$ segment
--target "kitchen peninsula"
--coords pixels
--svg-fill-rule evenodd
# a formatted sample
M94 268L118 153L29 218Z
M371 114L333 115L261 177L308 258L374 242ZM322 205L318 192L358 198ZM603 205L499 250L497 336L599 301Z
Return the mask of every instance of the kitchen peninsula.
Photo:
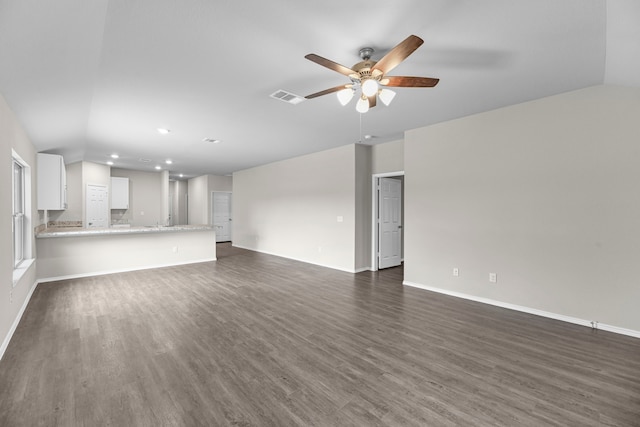
M174 226L143 226L100 228L62 227L50 227L39 230L36 234L37 260L37 275L42 283L68 278L96 275L216 260L215 230L209 225L176 225Z

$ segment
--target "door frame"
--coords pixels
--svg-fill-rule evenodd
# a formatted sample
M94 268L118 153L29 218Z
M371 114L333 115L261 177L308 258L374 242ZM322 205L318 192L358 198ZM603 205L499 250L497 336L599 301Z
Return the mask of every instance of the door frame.
M210 194L210 204L209 219L211 227L215 230L214 221L214 193L226 193L231 194L231 221L232 223L230 224L231 228L230 230L231 242L233 241L233 205L232 207L233 201L233 191L221 191L213 190Z
M89 225L89 187L99 187L104 189L106 193L106 220L107 222L106 227L109 227L111 222L110 207L110 190L109 186L101 183L87 183L85 187L84 202L84 215L85 217L83 223L86 228L90 228Z
M405 175L405 171L395 171L397 172L376 173L372 175L372 234L371 243L372 241L371 250L371 271L377 271L379 267L378 247L379 243L379 232L378 221L379 217L378 213L379 203L379 194L378 190L380 178L385 178L400 177ZM404 198L403 196L401 209L404 213ZM404 250L404 237L402 240L402 253ZM404 193L404 180L402 186Z

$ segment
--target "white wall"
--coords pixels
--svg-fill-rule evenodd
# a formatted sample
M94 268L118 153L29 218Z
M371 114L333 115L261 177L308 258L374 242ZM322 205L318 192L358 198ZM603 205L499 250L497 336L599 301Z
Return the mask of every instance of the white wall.
M606 86L598 86L518 105L406 132L405 141L406 203L405 280L411 283L589 321L640 332L638 265L640 257L640 120L640 89ZM497 285L487 282L490 271L498 274ZM460 268L460 277L452 277L452 267Z
M343 270L355 271L355 147L351 145L274 163L234 173L233 180L233 208L234 216L233 227L234 245ZM344 222L336 221L340 215Z
M0 211L0 358L4 352L10 336L17 325L18 318L35 284L36 278L36 265L32 264L17 283L13 287L13 250L12 227L12 171L11 162L13 149L31 168L32 195L31 199L33 227L37 226L38 218L35 184L37 180L36 151L13 113L0 94L0 158L5 166L0 168L0 203L3 207ZM32 247L35 253L35 242L32 238Z
M160 267L216 260L215 234L214 230L199 230L179 231L172 228L163 232L128 233L91 236L75 236L40 238L36 239L38 254L37 276L40 281L50 281L68 278Z

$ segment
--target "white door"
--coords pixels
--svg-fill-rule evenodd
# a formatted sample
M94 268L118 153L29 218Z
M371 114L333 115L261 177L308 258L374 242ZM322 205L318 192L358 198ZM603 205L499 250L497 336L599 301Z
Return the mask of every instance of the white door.
M380 178L379 183L379 207L378 214L379 222L378 226L379 244L379 268L386 268L401 265L402 236L402 180L394 178Z
M87 228L104 227L108 227L109 204L108 197L108 191L107 186L100 185L88 184L86 194L86 206Z
M216 242L227 242L232 240L231 235L231 223L232 219L231 202L232 194L227 192L212 192L212 221L216 234Z

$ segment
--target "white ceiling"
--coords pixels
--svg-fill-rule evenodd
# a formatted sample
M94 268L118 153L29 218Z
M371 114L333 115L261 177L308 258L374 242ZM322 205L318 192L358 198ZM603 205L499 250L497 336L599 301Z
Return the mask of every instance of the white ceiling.
M365 135L374 135L369 144L401 139L403 131L508 105L602 83L640 85L640 3L633 0L539 0L535 1L485 0L370 0L361 8L340 0L306 1L276 0L184 0L55 0L0 0L0 92L21 121L38 151L64 154L66 163L83 160L104 164L114 152L120 155L114 167L151 171L156 163L189 177L205 174L222 175L269 162L357 142ZM358 50L366 45L376 49L375 60L412 33L426 42L390 74L440 77L436 88L399 88L391 107L380 105L362 116L354 110L354 102L342 108L333 94L292 105L268 97L279 88L302 96L350 81L346 77L306 60L303 55L314 53L350 67L359 61ZM158 127L172 129L168 136L157 134ZM217 144L202 142L203 137L223 140ZM170 168L162 163L166 158L174 161Z

